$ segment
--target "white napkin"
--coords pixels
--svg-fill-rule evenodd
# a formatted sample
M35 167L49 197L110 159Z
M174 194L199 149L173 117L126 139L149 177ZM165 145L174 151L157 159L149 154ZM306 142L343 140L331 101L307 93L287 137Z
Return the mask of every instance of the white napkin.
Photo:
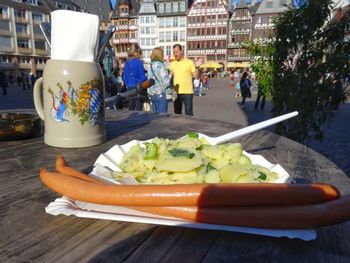
M52 12L51 13L51 59L64 60L84 61L89 62L94 62L97 51L99 40L99 20L98 16L90 14L65 10L57 10Z

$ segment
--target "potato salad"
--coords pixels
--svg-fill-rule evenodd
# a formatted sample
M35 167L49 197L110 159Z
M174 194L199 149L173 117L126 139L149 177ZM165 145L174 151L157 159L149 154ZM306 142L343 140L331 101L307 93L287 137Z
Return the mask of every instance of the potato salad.
M272 183L277 179L278 175L264 167L257 165L253 165L250 159L243 154L243 149L239 143L228 143L217 145L209 145L205 139L198 138L198 134L192 133L188 133L185 137L175 140L155 138L152 141L138 144L134 146L124 155L122 160L119 165L123 172L113 172L114 178L118 180L128 176L134 177L136 181L142 184L182 184L205 183Z

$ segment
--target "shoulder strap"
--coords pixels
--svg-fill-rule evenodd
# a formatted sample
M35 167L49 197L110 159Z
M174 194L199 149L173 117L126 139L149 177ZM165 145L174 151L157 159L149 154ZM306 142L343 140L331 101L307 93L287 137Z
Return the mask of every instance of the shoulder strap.
M154 72L152 65L152 62L150 65L151 70L153 75L157 81L158 83L159 81L155 73Z

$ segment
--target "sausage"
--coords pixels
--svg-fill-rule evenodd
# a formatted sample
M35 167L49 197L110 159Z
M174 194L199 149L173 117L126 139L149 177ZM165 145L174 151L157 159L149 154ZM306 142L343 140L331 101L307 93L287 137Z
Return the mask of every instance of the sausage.
M56 170L60 173L78 178L82 179L86 181L93 182L91 183L103 184L103 182L99 180L85 174L69 166L68 165L65 159L61 156L57 156L56 161Z
M321 204L280 206L260 206L238 207L198 207L194 206L182 207L129 207L129 208L149 213L188 220L195 222L246 227L252 227L272 229L305 229L338 224L350 220L350 195L342 198Z
M323 184L297 184L293 185L289 184L195 184L173 185L118 185L98 184L62 174L49 172L43 167L40 172L40 177L43 183L49 188L60 194L76 200L99 204L127 206L242 206L275 205L305 204L325 202L339 198L339 192L334 186Z

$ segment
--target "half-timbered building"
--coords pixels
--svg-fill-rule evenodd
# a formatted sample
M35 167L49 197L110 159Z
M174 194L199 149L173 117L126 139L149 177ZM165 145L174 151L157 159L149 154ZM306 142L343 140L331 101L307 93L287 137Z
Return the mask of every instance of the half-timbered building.
M241 0L236 6L233 11L232 15L229 22L228 37L228 41L227 60L228 62L227 67L231 68L236 67L238 61L242 65L244 65L244 62L250 62L250 55L248 54L244 45L246 42L250 41L252 37L253 21L253 17L256 11L260 4L260 2L253 1L248 4L243 0Z
M119 61L127 60L127 52L131 45L138 43L138 14L140 6L139 0L118 0L117 6L115 7L114 12L111 17L111 19L116 27L116 30L113 37L113 45L115 49L115 53L116 57Z
M206 61L211 60L224 63L226 62L227 42L227 26L229 19L229 11L226 4L226 1L220 0L195 0L189 9L187 19L187 57L195 59L202 57Z

